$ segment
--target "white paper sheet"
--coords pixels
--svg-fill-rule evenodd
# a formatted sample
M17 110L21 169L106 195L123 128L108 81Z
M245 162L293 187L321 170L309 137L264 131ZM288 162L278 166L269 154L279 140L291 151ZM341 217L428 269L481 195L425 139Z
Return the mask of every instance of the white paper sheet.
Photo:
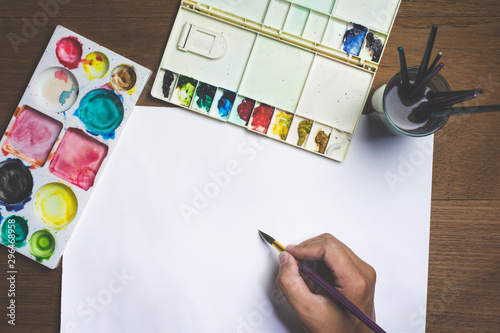
M418 139L384 135L363 115L346 163L338 163L236 127L203 117L183 109L137 107L134 112L81 220L63 258L61 332L212 332L217 333L304 332L274 283L278 269L277 252L260 239L257 228L270 234L283 244L296 243L326 231L335 235L375 268L378 274L375 303L378 323L389 332L424 332L427 285L433 137Z

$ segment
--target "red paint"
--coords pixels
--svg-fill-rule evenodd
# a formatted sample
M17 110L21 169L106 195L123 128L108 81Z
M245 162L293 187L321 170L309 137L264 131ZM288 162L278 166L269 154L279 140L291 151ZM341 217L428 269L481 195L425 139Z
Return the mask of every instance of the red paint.
M100 62L103 62L103 60L101 56L97 55L96 56L96 60Z
M255 104L255 102L256 101L246 98L242 100L241 104L237 107L237 111L240 118L245 121L245 125L248 124L249 119Z
M60 80L65 81L65 83L68 83L68 75L62 70L58 71L57 70L54 74L55 78L59 79Z
M82 56L82 45L76 37L69 36L62 39L57 42L56 47L56 55L58 59L61 64L69 69L73 69L77 68L80 62L82 62L81 58Z
M260 132L264 134L266 133L271 121L274 110L274 108L270 106L265 104L261 104L261 105L257 107L254 111L251 125L252 129Z

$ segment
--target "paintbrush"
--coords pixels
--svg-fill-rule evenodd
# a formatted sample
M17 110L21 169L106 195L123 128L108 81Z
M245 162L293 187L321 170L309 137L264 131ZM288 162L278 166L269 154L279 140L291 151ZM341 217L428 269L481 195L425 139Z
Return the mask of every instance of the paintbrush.
M430 117L442 117L455 115L468 114L479 113L496 112L500 111L500 105L486 105L484 106L476 106L457 108L451 108L433 109L427 112Z
M444 54L441 52L439 52L437 56L435 58L433 62L429 67L428 72L431 72L435 67L438 63L438 62L442 56Z
M437 25L433 25L435 26L432 26L431 31L429 35L428 41L422 60L421 64L418 71L416 79L414 83L416 85L418 85L423 77L427 73L428 67L429 62L432 51L436 36L438 28Z
M399 48L398 46L398 52L400 65L400 69L402 84L401 88L402 87L404 94L407 94L409 90L410 85L409 81L409 77L406 59L404 51L404 48L400 46Z
M303 262L299 261L298 264L299 270L306 275L332 297L336 301L342 305L364 324L376 333L385 333L385 331L348 299L343 294L330 284L317 273ZM259 230L259 233L263 239L277 249L279 252L286 251L286 248L270 236Z

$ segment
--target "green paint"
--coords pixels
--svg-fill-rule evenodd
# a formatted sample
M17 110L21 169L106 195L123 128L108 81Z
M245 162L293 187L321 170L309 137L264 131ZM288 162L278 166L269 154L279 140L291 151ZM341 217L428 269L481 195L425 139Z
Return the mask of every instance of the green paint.
M29 242L30 244L30 253L35 257L36 261L41 262L44 260L49 260L54 253L55 245L55 238L48 230L44 229L36 232L32 235Z
M178 90L179 88L178 95L178 99L181 104L180 105L184 106L189 107L192 99L194 95L195 89L198 83L198 81L192 78L184 76L181 75L178 80L177 87Z
M23 217L13 215L6 219L3 223L1 229L1 242L5 245L9 245L13 244L18 248L22 247L26 245L26 240L29 230L27 221Z
M310 133L312 126L312 121L311 121L304 120L300 122L298 126L298 131L299 139L297 145L301 147L305 140L307 135Z

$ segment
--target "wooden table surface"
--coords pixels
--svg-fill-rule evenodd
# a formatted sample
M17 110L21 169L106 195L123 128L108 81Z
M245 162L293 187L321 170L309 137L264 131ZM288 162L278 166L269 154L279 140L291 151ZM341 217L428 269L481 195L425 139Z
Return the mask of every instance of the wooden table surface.
M500 332L500 113L453 117L435 136L427 320L427 332ZM23 1L1 0L0 27L0 131L4 131L56 26L62 25L112 50L156 71L179 5L179 1L109 1L29 0ZM434 23L440 26L434 51L443 51L445 67L442 72L454 90L482 87L485 92L479 98L480 104L500 104L500 0L403 0L373 87L378 87L398 71L397 46L405 46L409 65L419 65L430 28ZM56 270L50 270L20 255L16 256L17 275L16 288L16 327L7 324L7 249L0 246L0 310L0 332L58 332L60 324L61 276L62 264ZM150 97L152 78L139 101L138 105L161 106L167 105ZM8 38L9 32L22 36L28 36L15 50ZM417 327L422 325L422 313L416 313L407 321ZM38 24L36 31L23 31L26 21L33 22L34 16ZM43 3L52 3L46 10L50 16L41 16Z

